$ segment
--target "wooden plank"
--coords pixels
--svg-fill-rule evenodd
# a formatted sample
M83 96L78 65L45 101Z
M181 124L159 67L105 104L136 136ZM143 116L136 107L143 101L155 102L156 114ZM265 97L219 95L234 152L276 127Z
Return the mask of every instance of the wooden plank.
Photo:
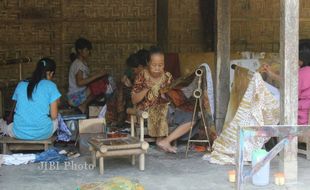
M265 137L287 137L292 138L295 136L297 136L310 137L310 129L309 125L298 125L294 126L278 125L271 125L269 126L246 126L240 127L245 131L247 139L248 138L251 138L253 135L254 133L256 136Z
M55 137L52 137L48 139L44 140L34 140L36 141L28 140L23 140L17 139L10 137L4 136L6 137L0 137L0 143L15 144L44 144L46 143L51 144L55 141Z
M103 157L107 157L122 156L133 155L137 155L147 152L141 149L142 148L138 148L136 149L120 150L109 151L104 153L98 152L96 153L96 157L100 157L99 158Z
M216 114L215 119L217 131L220 132L222 129L224 122L228 104L229 100L229 89L230 69L229 65L230 59L230 38L231 16L231 1L223 0L218 0L216 5L217 15L217 37L216 58L217 62L216 69Z
M44 144L8 144L8 150L45 150L45 148Z
M281 66L281 85L280 89L281 95L281 113L280 120L281 124L288 125L297 125L298 92L297 90L298 84L298 50L299 28L299 0L283 0L279 2L281 7L280 30L280 56L282 65ZM288 182L297 182L297 137L295 137L289 144L285 146L284 151L281 155L281 159L280 166L283 170L286 178Z

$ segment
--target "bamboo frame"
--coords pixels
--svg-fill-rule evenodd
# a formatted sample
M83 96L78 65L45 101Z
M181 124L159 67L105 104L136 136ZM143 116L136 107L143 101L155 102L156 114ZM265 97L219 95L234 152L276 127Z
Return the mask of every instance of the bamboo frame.
M96 160L99 159L99 172L101 175L104 174L104 157L122 156L126 156L131 155L131 164L135 166L135 156L139 154L139 168L142 172L145 168L145 154L150 145L144 141L144 119L148 119L148 113L144 111L139 111L132 109L127 109L127 113L131 115L131 133L130 137L123 138L103 139L93 138L89 140L89 149L92 155L92 163L96 168ZM134 117L137 117L139 119L140 127L140 139L135 137L134 127L135 129ZM120 142L123 144L114 144L113 146L113 141L120 143Z

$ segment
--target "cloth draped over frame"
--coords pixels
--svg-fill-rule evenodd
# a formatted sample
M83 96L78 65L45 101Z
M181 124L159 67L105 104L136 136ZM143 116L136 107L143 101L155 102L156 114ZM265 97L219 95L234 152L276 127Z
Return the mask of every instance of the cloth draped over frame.
M220 135L215 141L213 145L213 150L208 160L212 163L219 164L235 164L235 157L237 149L237 131L239 126L253 126L274 125L278 124L280 112L279 111L279 103L267 88L260 74L256 72L254 74L248 70L240 67L236 67L235 72L235 76L231 93L227 112L222 133ZM249 141L245 142L244 161L251 161L251 152L255 149L261 148L268 139L269 138L253 137Z
M192 96L195 89L197 89L198 79L194 72L187 76L180 78L176 80L169 86L168 91L168 95L171 101L171 102L175 102L174 99L179 99L183 99L179 105L173 105L182 110L189 111L193 112L194 108L195 100L193 96ZM202 92L202 98L201 96L202 104L202 110L199 110L204 113L205 119L209 128L209 136L211 137L211 141L216 138L216 131L213 118L214 118L214 93L212 75L211 71L207 63L204 63L197 67L203 71L202 78L201 88ZM179 91L182 93L176 93L176 96L170 96L170 93L174 91ZM179 97L183 95L182 98Z
M143 104L138 104L136 109L143 110L147 110L149 114L148 125L148 131L149 135L157 137L162 136L168 136L168 123L167 114L169 118L168 106L172 106L186 112L193 112L194 108L195 100L192 95L194 90L197 89L197 85L198 77L196 77L195 72L187 76L178 79L172 82L172 78L171 74L167 72L164 77L159 84L154 85L150 91L147 95ZM199 68L203 70L202 82L201 86L202 92L202 112L204 112L205 118L208 123L208 127L210 127L209 134L212 140L216 138L216 132L213 119L214 109L214 98L213 83L211 71L207 64L202 64ZM141 71L137 77L134 85L133 92L138 92L145 87L144 86L149 77L146 71ZM157 92L160 91L168 96L169 102L161 98Z

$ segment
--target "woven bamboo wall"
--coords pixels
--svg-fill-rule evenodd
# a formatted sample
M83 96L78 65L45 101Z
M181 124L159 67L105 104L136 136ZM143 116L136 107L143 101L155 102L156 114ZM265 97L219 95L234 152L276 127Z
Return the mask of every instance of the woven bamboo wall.
M129 54L143 47L148 47L156 42L156 0L94 0L90 1L82 0L55 0L51 1L47 0L4 0L0 2L0 20L1 24L0 31L0 79L18 79L18 65L3 65L1 60L26 56L32 57L33 63L23 66L23 78L29 77L34 68L36 61L45 55L54 58L57 64L56 81L63 94L66 93L68 82L68 71L70 63L69 54L75 40L79 37L83 37L87 38L93 42L93 50L89 62L91 71L101 68L105 69L110 73L117 78L121 75L125 65L124 62Z
M232 0L232 6L231 41L232 49L236 51L255 51L278 52L279 50L280 24L280 0ZM300 39L305 38L310 38L310 0L300 0Z
M168 39L168 49L167 47L168 52L202 52L207 50L207 43L204 35L207 35L203 31L203 26L202 17L200 11L200 4L199 0L169 0L168 3Z
M170 0L168 4L168 51L172 52L201 51L204 49L201 43L203 36L201 28L201 21L199 11L199 0L193 0L189 1L185 0Z

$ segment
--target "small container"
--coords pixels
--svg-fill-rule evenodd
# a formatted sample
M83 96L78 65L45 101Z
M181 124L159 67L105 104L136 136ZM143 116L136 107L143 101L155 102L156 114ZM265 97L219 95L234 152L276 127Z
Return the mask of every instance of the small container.
M275 184L281 186L285 184L285 178L284 173L280 172L276 173L274 175Z
M270 162L268 162L258 171L252 176L252 183L257 186L264 186L269 184L269 176L270 166ZM254 165L264 159L268 154L268 153L266 150L262 149L257 149L252 152L252 167L254 167Z
M235 170L231 170L229 171L228 172L228 176L229 182L234 183L235 183L236 179L236 171Z

